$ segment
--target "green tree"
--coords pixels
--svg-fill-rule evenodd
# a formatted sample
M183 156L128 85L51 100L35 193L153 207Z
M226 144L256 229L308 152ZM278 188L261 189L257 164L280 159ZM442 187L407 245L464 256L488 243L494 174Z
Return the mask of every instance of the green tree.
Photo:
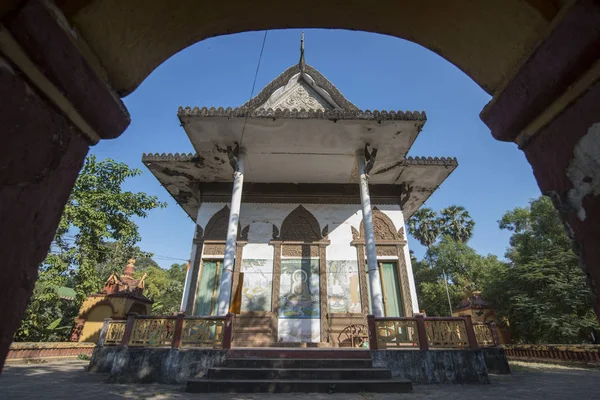
M440 211L441 217L441 233L449 235L455 240L465 243L471 238L474 229L475 223L466 209L461 206L452 205Z
M163 269L153 261L140 265L136 261L136 270L135 274L138 279L144 274L147 274L145 281L144 295L154 301L152 309L153 314L169 315L180 311L180 304L183 292L187 268L187 263L179 264L172 264L169 269Z
M442 231L442 219L430 208L421 208L408 220L407 224L409 232L412 236L420 242L423 246L427 247L426 256L429 260L429 267L432 269L436 269L431 252L432 247L436 242ZM444 273L445 286L448 303L448 310L452 313L451 297L449 291L446 274Z
M137 246L132 246L128 247L119 242L112 241L105 244L106 257L103 261L96 265L96 269L102 282L104 282L114 273L118 275L122 274L124 269L128 262L132 258L136 260L135 267L138 268L142 268L147 264L152 263L150 264L158 265L152 258L153 254L148 252L143 251Z
M154 208L166 206L154 197L141 192L135 193L123 190L122 186L126 179L140 175L141 171L110 159L99 161L91 154L86 160L65 207L48 256L40 267L38 280L21 327L15 336L15 340L57 340L56 335L52 336L49 332L55 332L57 327L70 327L81 302L89 294L99 291L103 283L102 277L97 267L109 258L108 243L118 241L128 252L140 238L137 226L133 220L134 217L146 217L148 212ZM73 287L77 294L76 300L67 307L62 304L56 292L60 285L67 285ZM69 329L65 328L62 337L67 338Z
M590 341L590 331L598 326L592 307L593 297L585 282L585 276L579 267L578 256L573 252L571 241L564 232L564 228L552 203L548 198L543 196L530 202L527 208L516 208L506 213L499 222L500 228L512 232L506 256L510 262L507 268L493 275L483 294L495 304L500 316L505 318L509 321L513 337L517 342L534 343L578 343Z
M423 245L429 249L433 245L434 245L441 233L442 226L441 225L441 221L436 212L429 208L421 208L416 212L414 213L407 223L409 233Z
M494 255L483 256L479 254L472 248L462 242L454 240L450 235L444 235L440 241L429 250L434 267L430 267L424 262L413 263L413 268L420 307L426 311L429 316L448 316L448 297L452 305L456 305L463 299L471 295L474 291L483 289L488 281L490 276L503 268L503 263Z

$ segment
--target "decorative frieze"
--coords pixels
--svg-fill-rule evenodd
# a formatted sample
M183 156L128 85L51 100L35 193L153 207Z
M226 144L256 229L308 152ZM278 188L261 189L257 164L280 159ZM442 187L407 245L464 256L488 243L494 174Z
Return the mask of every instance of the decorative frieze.
M225 253L225 243L205 243L204 245L203 254L205 257L208 256L223 256Z
M377 257L378 256L398 256L398 251L396 247L397 246L376 246Z
M391 120L396 121L426 121L426 115L424 111L383 111L376 110L372 111L368 110L330 110L284 109L258 109L252 110L242 107L235 108L195 107L180 107L178 111L178 115L180 119L188 117L200 117L207 118L211 117L238 118L251 118L256 119L263 118L274 119L272 118L289 119L315 119L336 121L341 120L348 120L381 121Z
M282 244L282 256L287 257L307 258L308 257L319 257L319 247L317 246L306 245L294 244Z

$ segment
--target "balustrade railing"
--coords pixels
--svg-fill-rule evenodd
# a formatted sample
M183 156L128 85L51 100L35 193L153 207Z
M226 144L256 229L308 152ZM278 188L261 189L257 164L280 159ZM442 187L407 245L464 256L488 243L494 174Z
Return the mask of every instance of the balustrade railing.
M375 325L378 348L391 348L414 347L419 347L419 339L417 333L417 328L415 319L411 318L396 318L398 319L375 320Z
M425 324L429 348L469 348L469 340L467 330L467 326L466 318L446 318L426 319Z
M494 347L498 345L494 337L493 326L489 323L473 323L473 326L478 343L480 347Z
M108 327L105 338L104 343L106 345L118 345L121 343L125 329L126 321L108 321Z
M219 318L192 318L184 320L183 331L181 341L181 347L213 347L218 346L223 342L225 334L225 319Z
M171 347L176 348L185 347L208 348L227 349L231 348L232 332L232 324L233 316L229 315L222 317L186 317L182 314L175 316L139 316L135 314L129 314L127 321L115 321L107 319L103 328L99 342L105 346L156 347Z
M542 345L521 344L517 345L505 345L503 346L506 357L510 359L534 361L566 362L585 363L589 364L600 365L600 345L594 344L544 344Z
M151 347L160 347L171 346L173 339L175 324L175 317L168 317L164 318L160 317L154 317L140 316L136 318L135 317L130 338L129 339L128 346Z
M495 326L488 324L474 324L469 317L425 317L418 314L414 317L402 318L376 318L372 316L368 317L370 348L374 350L379 349L403 349L412 348L424 350L437 348L442 349L476 349L480 347L490 347L499 345L495 331Z
M206 348L227 349L231 348L233 315L229 314L223 317L187 317L182 314L175 316L140 316L131 313L126 321L106 320L98 344L108 346L195 348ZM470 317L425 317L418 314L414 317L404 318L376 318L368 315L368 334L369 346L372 350L383 349L418 349L453 348L460 349L499 346L499 339L494 324L473 323Z

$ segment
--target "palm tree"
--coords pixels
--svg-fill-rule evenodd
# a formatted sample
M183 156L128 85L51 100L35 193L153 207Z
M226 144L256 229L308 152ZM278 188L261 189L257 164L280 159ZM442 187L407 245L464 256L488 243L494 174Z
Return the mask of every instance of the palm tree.
M437 216L436 212L429 208L420 208L407 222L409 233L423 245L428 249L427 254L429 261L430 269L435 267L432 257L431 246L435 243L442 232L444 219ZM444 269L442 269L451 317L452 313L452 306L449 294L448 284L448 280Z
M437 240L441 232L441 220L433 210L429 208L421 208L411 216L407 223L409 233L423 245L429 249Z
M475 224L468 211L464 207L453 205L441 210L440 215L441 213L442 233L450 235L454 240L466 243L471 238Z

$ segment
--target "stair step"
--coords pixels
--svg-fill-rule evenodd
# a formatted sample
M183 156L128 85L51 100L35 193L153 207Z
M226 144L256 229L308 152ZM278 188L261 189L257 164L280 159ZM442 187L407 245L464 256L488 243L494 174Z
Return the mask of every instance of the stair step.
M248 340L244 341L240 340L234 340L232 343L232 348L236 349L243 348L253 347L254 348L267 348L272 347L272 341L269 337L269 339L262 338L259 340L254 340L254 337L252 340Z
M208 379L233 379L248 380L252 379L263 380L360 380L387 379L391 379L392 375L390 369L372 368L356 368L352 369L336 368L321 368L317 369L311 368L291 368L287 369L277 368L270 369L264 368L234 368L221 367L217 368L210 368L207 375Z
M409 380L391 379L357 380L277 380L273 381L269 380L213 379L209 379L202 378L188 380L186 388L186 392L203 393L219 392L225 393L347 393L369 392L380 393L407 393L412 392L412 384Z
M346 349L302 348L239 348L228 350L227 358L262 358L269 359L288 358L299 359L301 358L316 359L371 359L371 353L367 350ZM302 345L300 342L295 345ZM305 344L309 346L314 344Z
M372 359L342 359L338 358L334 359L316 359L302 358L298 359L288 358L226 358L225 368L272 368L270 369L291 368L301 369L308 368L322 368L339 369L362 368L372 368Z

